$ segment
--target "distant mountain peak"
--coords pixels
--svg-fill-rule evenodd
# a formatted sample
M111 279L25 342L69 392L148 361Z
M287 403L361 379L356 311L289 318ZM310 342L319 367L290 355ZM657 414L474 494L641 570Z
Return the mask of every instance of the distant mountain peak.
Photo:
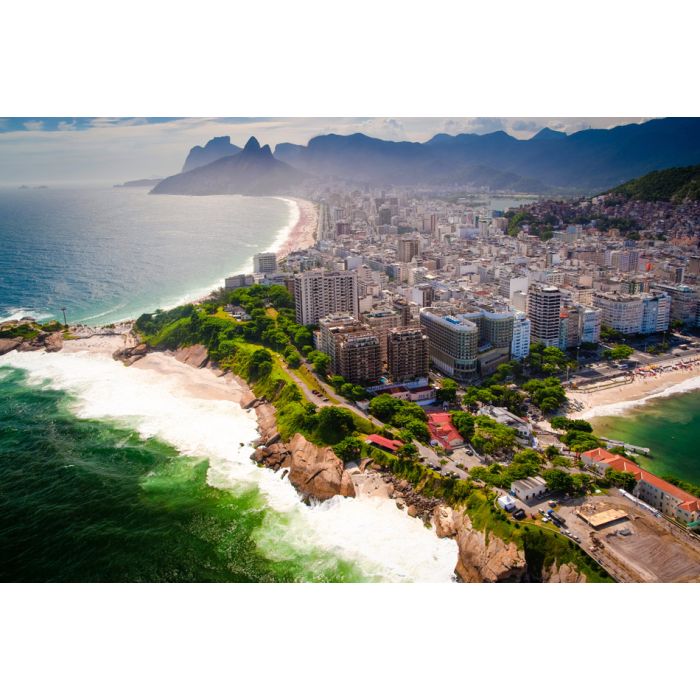
M256 137L251 136L244 146L244 152L253 152L261 150L260 144Z
M533 136L532 136L531 140L552 140L563 139L567 137L567 135L565 132L553 130L548 127L544 127Z
M186 172L213 162L223 157L234 155L242 150L238 146L231 144L229 136L219 136L211 139L203 146L196 146L191 149L182 168L182 172Z

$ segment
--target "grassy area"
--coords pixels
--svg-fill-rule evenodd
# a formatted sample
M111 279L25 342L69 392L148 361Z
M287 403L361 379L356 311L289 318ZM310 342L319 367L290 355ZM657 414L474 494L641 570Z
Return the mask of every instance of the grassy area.
M328 398L329 402L337 405L339 402L327 392L324 386L312 372L305 366L301 365L300 367L289 370L305 384L310 391L318 391L323 397Z
M267 307L265 310L265 314L269 317L273 319L277 319L279 315L279 312L273 307Z

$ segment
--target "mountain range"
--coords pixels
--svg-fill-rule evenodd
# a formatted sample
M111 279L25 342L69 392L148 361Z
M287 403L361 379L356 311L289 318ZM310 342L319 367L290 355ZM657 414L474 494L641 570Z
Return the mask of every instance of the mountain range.
M593 193L608 189L654 170L700 163L700 118L665 118L607 129L589 129L570 134L545 128L527 140L517 139L502 131L485 134L437 134L426 142L388 141L358 133L350 135L331 134L314 137L304 146L288 143L278 143L273 155L268 146L261 148L254 138L246 146L247 156L237 160L243 153L225 137L220 137L190 151L182 173L164 180L154 188L153 193L208 194L234 193L251 194L281 194L299 192L301 188L335 179L357 184L396 185L454 188L480 187L537 193Z
M308 176L295 168L274 158L269 146L261 147L256 138L251 136L243 149L239 149L235 154L220 158L205 165L188 170L164 179L153 188L151 194L178 194L195 195L238 194L262 196L267 195L294 194L307 182Z

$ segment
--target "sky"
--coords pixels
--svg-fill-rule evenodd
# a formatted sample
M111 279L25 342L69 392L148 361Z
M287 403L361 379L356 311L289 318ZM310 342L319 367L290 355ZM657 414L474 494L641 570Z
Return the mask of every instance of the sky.
M282 142L305 144L314 136L328 133L349 134L359 132L375 137L393 140L426 141L437 133L487 133L502 130L517 138L528 139L545 126L570 133L589 128L609 128L622 124L646 121L644 117L549 117L527 118L505 117L411 117L297 118L265 117L220 118L120 117L0 117L0 185L116 184L131 179L161 177L179 172L191 147L204 144L213 137L228 135L233 143L242 147L250 136L256 136L261 143L273 147Z

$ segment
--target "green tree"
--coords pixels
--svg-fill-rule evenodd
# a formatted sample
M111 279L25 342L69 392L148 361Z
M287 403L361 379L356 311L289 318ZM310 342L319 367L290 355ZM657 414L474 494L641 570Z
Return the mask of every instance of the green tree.
M338 457L345 463L359 459L362 452L363 442L357 437L349 436L344 438L339 442L333 446L333 450Z
M314 350L308 354L308 358L314 369L320 376L325 377L330 366L330 357L326 354L318 350Z
M349 410L338 407L333 406L329 407L324 407L319 410L317 416L317 435L327 444L333 445L338 443L354 431L354 423L352 415Z
M574 483L571 474L555 468L553 469L548 469L543 472L543 476L549 489L553 491L568 493L573 490Z
M631 347L623 344L619 344L611 348L605 349L603 352L603 357L609 361L614 361L623 360L629 358L635 350Z
M470 414L463 411L452 412L451 417L452 423L465 441L470 441L473 436L474 432L475 418Z
M436 397L438 401L450 403L455 403L457 398L457 391L459 387L457 382L448 378L444 378L441 382L441 386L436 392Z
M388 423L393 419L395 413L399 410L401 403L399 400L392 397L388 394L382 394L370 400L369 407L369 413L383 422Z

